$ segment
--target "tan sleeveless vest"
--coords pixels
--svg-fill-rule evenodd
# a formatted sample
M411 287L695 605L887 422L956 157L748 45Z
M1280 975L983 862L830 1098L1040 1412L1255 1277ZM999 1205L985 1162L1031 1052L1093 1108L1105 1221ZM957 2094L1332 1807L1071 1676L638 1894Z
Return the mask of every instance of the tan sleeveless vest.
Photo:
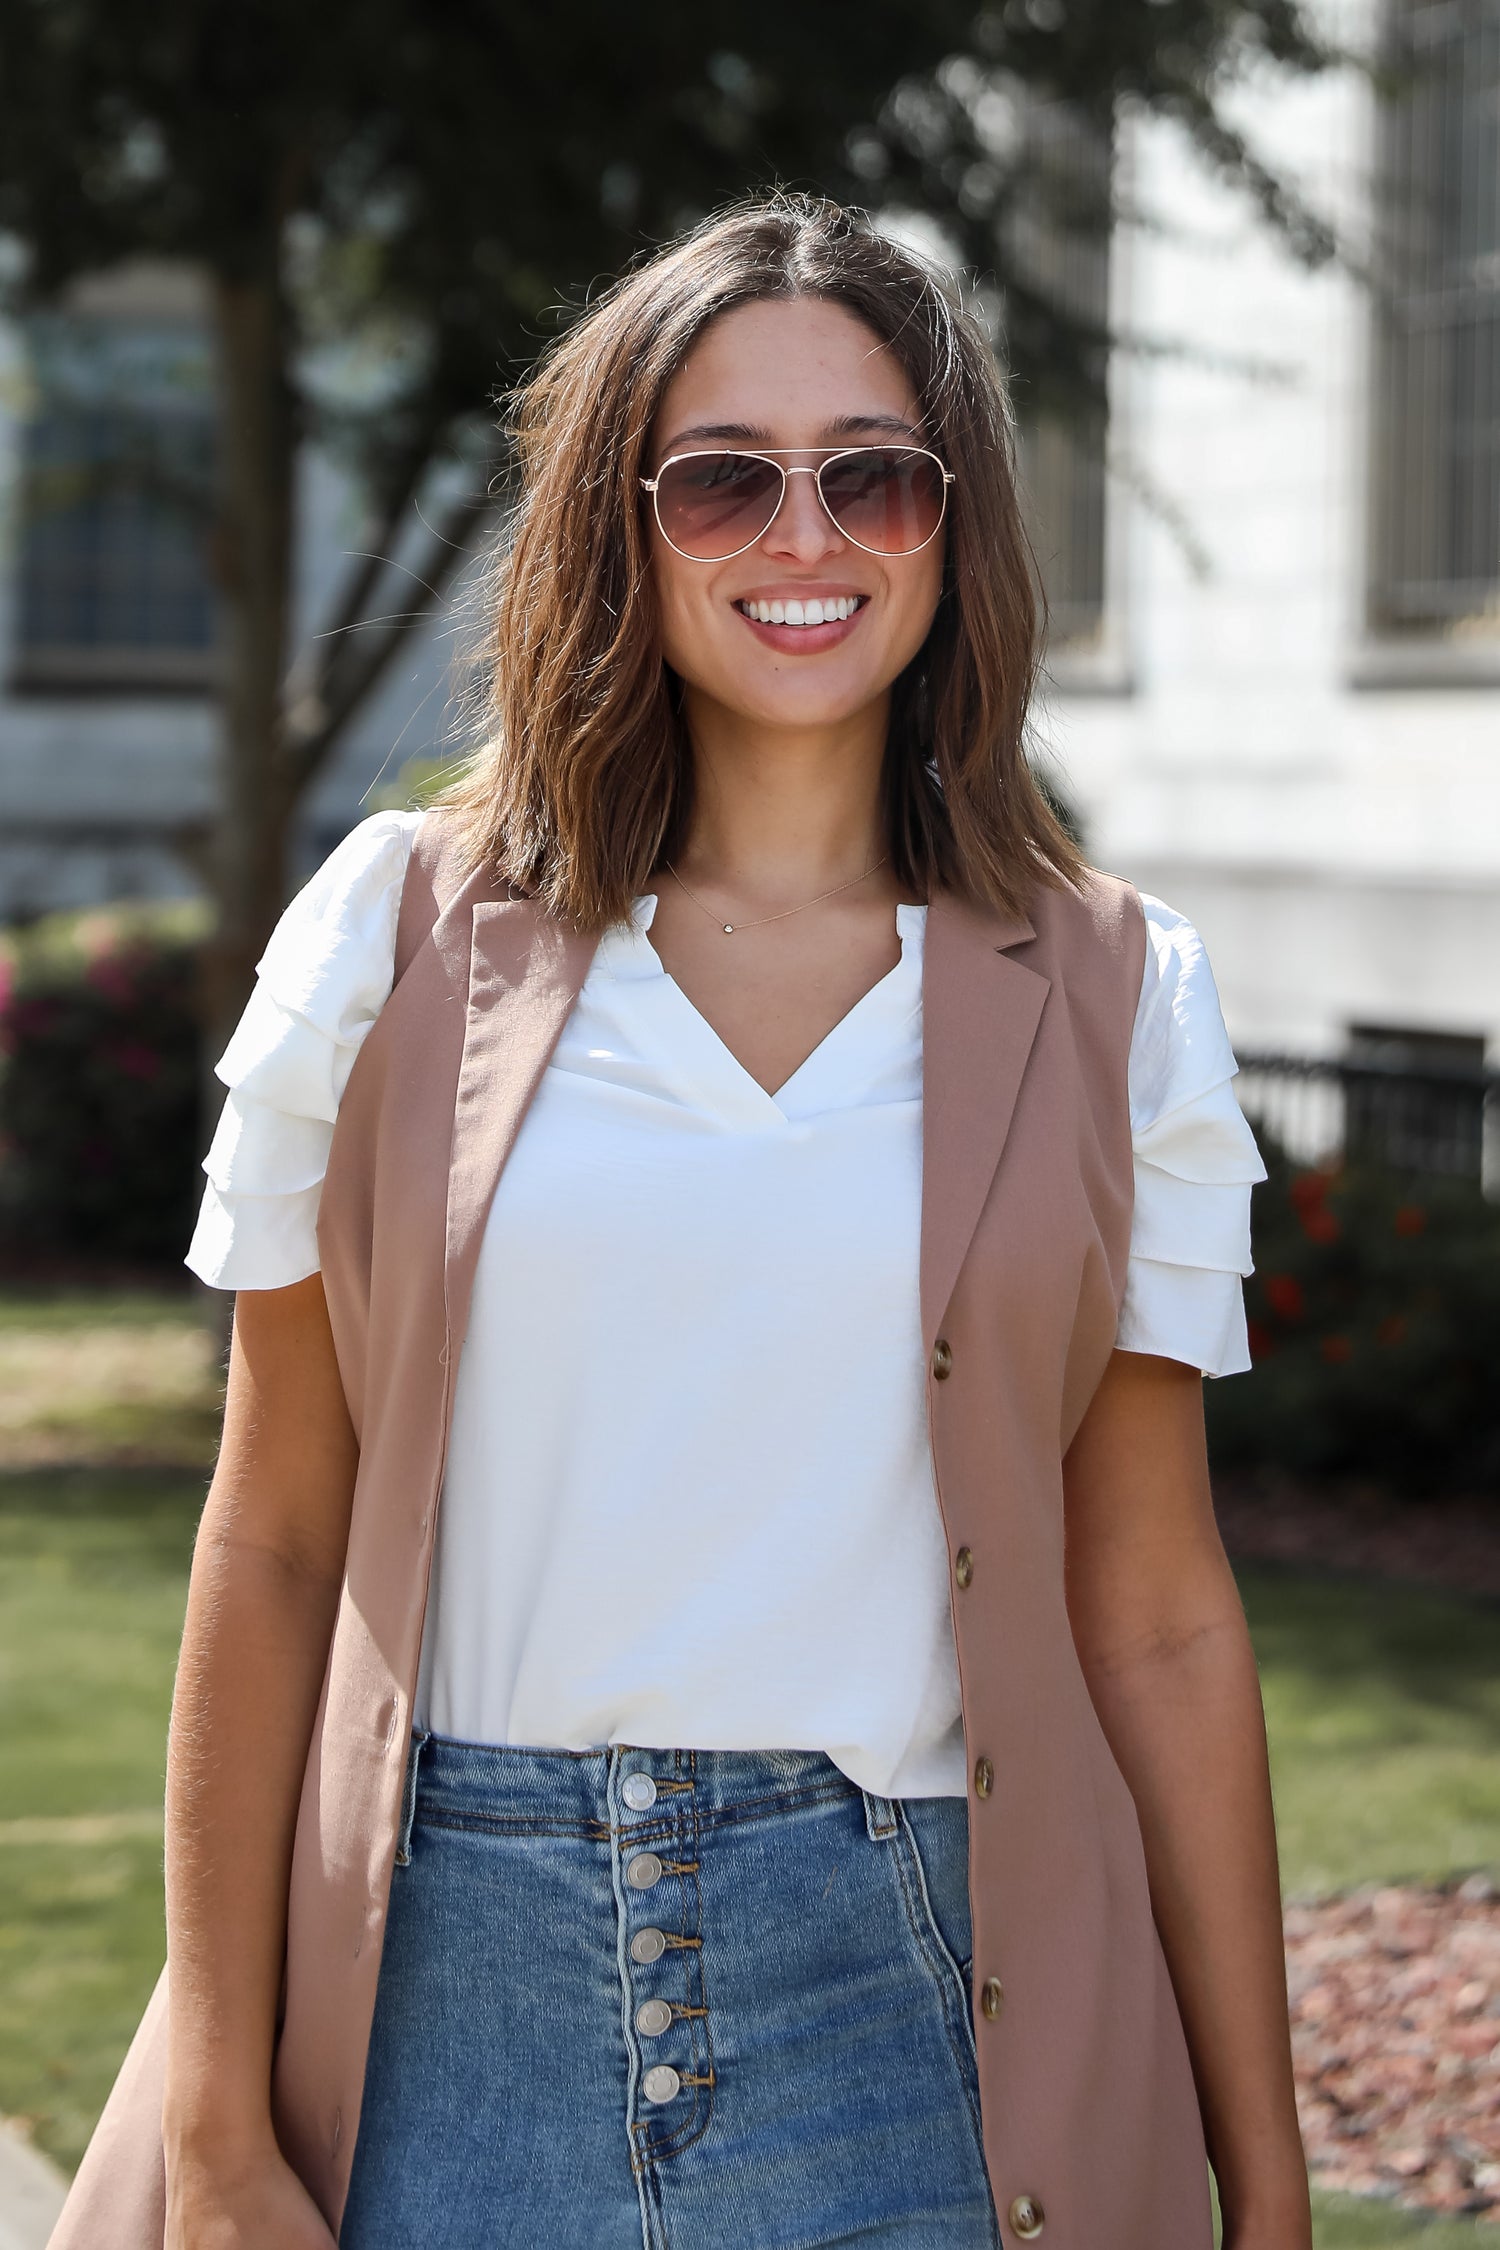
M1039 888L1028 919L1007 920L939 894L929 907L924 953L924 1106L920 1289L931 1446L952 1567L952 1603L968 1760L993 1766L988 1794L969 1793L975 2013L985 2157L1006 2245L1043 2236L1050 2250L1210 2250L1206 2151L1183 2032L1153 1921L1136 1809L1097 1720L1073 1646L1064 1599L1062 1457L1109 1360L1125 1274L1133 1198L1126 1068L1146 942L1137 894L1113 878L1091 877L1083 893ZM401 902L395 989L358 1055L339 1111L317 1227L331 1322L360 1451L346 1574L303 1786L291 1877L284 2002L272 2093L281 2144L336 2231L347 2194L371 2027L447 1433L481 1235L501 1167L587 970L595 946L481 872L465 876L443 818L433 814L419 828ZM56 2250L159 2250L164 2230L160 2115L166 2027L164 1971L51 2241Z

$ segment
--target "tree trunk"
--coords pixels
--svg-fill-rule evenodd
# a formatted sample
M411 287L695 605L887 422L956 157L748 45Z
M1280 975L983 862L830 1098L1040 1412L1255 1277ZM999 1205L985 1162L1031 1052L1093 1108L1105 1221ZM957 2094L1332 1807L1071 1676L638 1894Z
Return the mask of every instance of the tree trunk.
M249 992L257 960L284 901L288 837L296 798L285 755L280 699L287 665L292 574L296 419L286 363L289 328L275 271L250 278L216 277L214 300L220 415L220 491L216 546L225 642L219 782L208 870L216 923L204 954L204 1029L217 1055Z
M289 833L296 800L284 748L281 697L288 656L297 435L295 406L287 369L288 324L274 257L251 277L216 275L212 289L219 416L219 489L214 548L221 607L224 664L217 786L205 867L214 918L203 956L200 992L202 1142L206 1149L225 1091L212 1071L253 985L255 966L284 901ZM213 1291L208 1316L227 1346L230 1298Z

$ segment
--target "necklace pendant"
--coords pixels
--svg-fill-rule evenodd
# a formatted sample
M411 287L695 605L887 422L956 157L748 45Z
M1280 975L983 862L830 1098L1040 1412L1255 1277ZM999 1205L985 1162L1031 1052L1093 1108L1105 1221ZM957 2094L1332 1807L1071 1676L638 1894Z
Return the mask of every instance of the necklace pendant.
M722 926L724 934L733 934L734 925L726 924Z

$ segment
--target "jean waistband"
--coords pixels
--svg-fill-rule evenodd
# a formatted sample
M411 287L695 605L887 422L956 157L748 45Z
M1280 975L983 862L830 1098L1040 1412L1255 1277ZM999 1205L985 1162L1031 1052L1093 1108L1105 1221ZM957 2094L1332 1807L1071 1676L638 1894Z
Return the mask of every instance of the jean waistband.
M689 1812L697 1824L766 1818L839 1797L863 1798L869 1832L876 1839L895 1832L896 1806L852 1780L822 1751L794 1749L718 1750L658 1748L621 1744L581 1751L547 1747L474 1743L422 1731L412 1735L399 1859L405 1861L412 1822L418 1810L470 1820L500 1832L528 1830L604 1839L622 1817L645 1828L651 1818Z

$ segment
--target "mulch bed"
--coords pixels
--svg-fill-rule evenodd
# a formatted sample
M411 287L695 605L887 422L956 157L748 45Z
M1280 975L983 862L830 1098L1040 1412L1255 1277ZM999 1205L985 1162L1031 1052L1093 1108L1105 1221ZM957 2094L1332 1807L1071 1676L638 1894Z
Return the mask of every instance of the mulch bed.
M1324 2188L1384 2197L1414 2211L1465 2216L1500 2231L1500 1885L1478 1874L1445 1886L1385 1886L1287 1907L1285 1929L1299 2112L1312 2176ZM1403 1501L1356 1481L1315 1484L1266 1472L1215 1478L1216 1508L1225 1545L1233 1558L1388 1579L1500 1601L1500 1500L1478 1495Z
M1370 1887L1327 1901L1290 1906L1285 1917L1294 2056L1302 2131L1313 2177L1321 2187L1386 2197L1412 2209L1466 2215L1500 2231L1500 1888L1481 1875L1447 1887Z

